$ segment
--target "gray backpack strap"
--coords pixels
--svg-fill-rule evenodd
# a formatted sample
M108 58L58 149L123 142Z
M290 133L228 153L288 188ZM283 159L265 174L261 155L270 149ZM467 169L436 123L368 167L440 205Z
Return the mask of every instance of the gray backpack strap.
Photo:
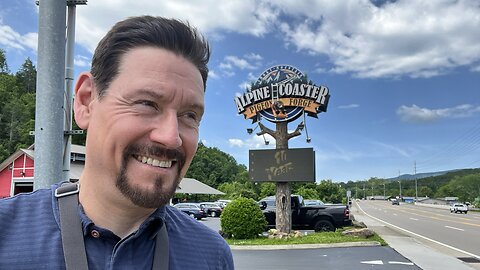
M165 222L164 221L160 230L157 234L156 237L156 241L154 257L152 269L157 270L168 270L169 268L169 244L168 235Z
M88 263L85 248L83 231L80 218L78 214L78 199L79 185L76 183L70 183L68 182L63 184L55 190L55 197L58 198L60 215L61 231L63 248L66 267L67 270L88 270ZM162 226L156 237L156 242L152 269L157 270L168 270L169 266L169 244L168 235L165 222L163 222Z
M78 183L72 183L68 182L63 184L55 190L55 196L58 200L59 205L60 219L62 242L66 268L68 270L88 270L88 263L85 249L83 232L81 222L78 211L78 197L79 187Z

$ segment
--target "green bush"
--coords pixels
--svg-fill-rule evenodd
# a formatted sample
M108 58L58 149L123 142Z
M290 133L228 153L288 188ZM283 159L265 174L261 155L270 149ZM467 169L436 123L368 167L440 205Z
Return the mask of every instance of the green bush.
M223 234L236 239L248 239L255 238L264 231L267 225L267 222L258 204L252 198L238 198L229 203L225 208L220 218Z

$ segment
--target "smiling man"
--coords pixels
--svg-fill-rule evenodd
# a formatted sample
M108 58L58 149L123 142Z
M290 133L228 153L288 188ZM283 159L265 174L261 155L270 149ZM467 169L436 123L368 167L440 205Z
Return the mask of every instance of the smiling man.
M208 44L203 37L187 24L174 20L157 17L143 16L130 18L115 25L100 42L93 57L91 71L80 74L75 87L75 119L80 128L87 130L85 167L78 185L66 184L53 186L51 190L40 190L4 200L0 204L0 269L115 269L233 269L232 254L226 242L215 232L167 204L187 170L197 149L199 126L204 110L204 95L208 71L207 64L210 53ZM69 209L63 202L65 198L74 198L74 204ZM81 236L70 243L68 238L73 235ZM78 231L71 229L76 223L80 224ZM8 222L4 217L13 217ZM74 268L83 264L85 268ZM74 219L67 213L74 213Z

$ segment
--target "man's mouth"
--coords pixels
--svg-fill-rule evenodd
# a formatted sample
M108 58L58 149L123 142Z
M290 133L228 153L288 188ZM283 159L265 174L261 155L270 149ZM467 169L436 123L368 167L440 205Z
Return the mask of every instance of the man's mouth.
M135 159L142 163L150 165L154 167L168 168L172 167L172 164L174 164L175 160L161 160L154 158L146 156L137 155L133 155Z

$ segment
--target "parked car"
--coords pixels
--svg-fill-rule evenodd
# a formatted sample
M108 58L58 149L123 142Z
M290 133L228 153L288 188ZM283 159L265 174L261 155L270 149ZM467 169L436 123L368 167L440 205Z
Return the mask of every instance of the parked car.
M179 203L175 205L174 206L174 207L185 213L193 218L197 218L195 219L200 220L204 217L208 217L207 216L204 210L202 210L200 206L198 204L192 203Z
M216 203L220 204L221 208L223 209L225 208L227 204L231 202L231 200L218 200L214 203Z
M291 200L292 218L292 229L303 229L319 231L334 231L338 228L351 225L349 209L348 205L334 204L336 205L317 205L307 206L304 204L303 197L299 195L292 195ZM271 196L263 199L258 202L268 222L268 227L275 227L276 223L276 215L275 196Z
M211 202L201 202L203 203L199 203L200 207L206 212L208 216L215 217L219 217L221 214L223 210L218 204Z
M468 210L468 206L465 205L460 203L455 203L451 205L450 210L451 213L463 213L467 214Z

